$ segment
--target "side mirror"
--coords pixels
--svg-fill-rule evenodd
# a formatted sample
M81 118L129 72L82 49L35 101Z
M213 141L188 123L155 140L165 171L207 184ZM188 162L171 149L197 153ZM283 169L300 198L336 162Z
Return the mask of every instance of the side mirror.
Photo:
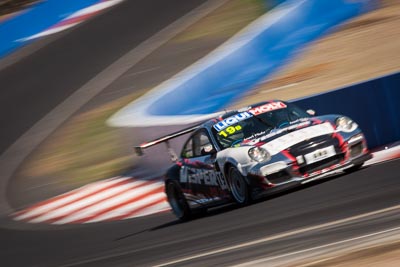
M313 109L309 109L306 111L309 115L314 116L316 115L316 113Z

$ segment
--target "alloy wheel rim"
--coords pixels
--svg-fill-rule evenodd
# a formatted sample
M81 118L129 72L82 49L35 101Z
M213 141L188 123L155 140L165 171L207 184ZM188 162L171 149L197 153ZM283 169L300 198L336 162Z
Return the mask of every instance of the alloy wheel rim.
M236 200L240 203L241 203L244 201L245 197L245 191L244 193L245 188L244 181L240 175L236 170L233 170L232 173L231 178L232 176L232 193L233 193Z

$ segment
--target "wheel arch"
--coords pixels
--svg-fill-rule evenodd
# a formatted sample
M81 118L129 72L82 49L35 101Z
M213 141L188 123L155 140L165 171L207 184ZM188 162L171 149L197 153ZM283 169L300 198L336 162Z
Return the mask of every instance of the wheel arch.
M169 168L164 176L164 181L165 187L169 181L174 180L178 182L179 182L180 179L179 178L181 166L177 164L175 164Z
M230 167L235 167L233 163L229 162L226 162L223 169L224 176L227 178L228 181L229 179L228 180L229 175L229 171Z
M241 164L236 161L232 160L227 160L224 165L223 169L223 173L229 185L229 189L231 184L229 176L229 168L232 167L236 168L239 172L244 178L248 185L251 186L251 183L249 179L248 174L242 167Z

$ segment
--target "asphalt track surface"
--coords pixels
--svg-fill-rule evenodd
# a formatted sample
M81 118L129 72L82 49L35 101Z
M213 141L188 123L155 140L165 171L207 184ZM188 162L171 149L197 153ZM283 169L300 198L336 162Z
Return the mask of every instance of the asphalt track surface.
M335 223L329 228L323 224L395 206L400 204L400 161L396 160L366 168L352 174L339 176L310 184L283 194L278 195L244 208L238 208L232 205L211 211L207 216L185 223L178 223L172 214L167 213L117 222L65 226L29 225L12 221L8 218L0 218L0 260L2 266L148 266L170 263L174 266L227 266L260 258L276 256L399 226L399 213L397 209L344 222ZM154 9L155 1L127 1L114 9L63 35L26 58L0 72L0 83L4 89L0 92L1 123L8 127L1 135L1 152L27 129L74 90L133 46L200 3L202 1L168 1L163 8ZM150 25L142 27L143 33L132 34L123 27L107 28L110 19L114 26L123 25L127 16L140 22L149 21ZM139 11L135 7L142 4L147 7ZM255 240L262 240L249 245L244 243ZM107 34L118 35L110 39ZM148 21L150 15L157 19ZM315 226L303 231L297 230ZM96 46L102 42L106 46ZM280 233L288 233L277 237Z
M39 50L20 61L0 71L0 82L2 89L0 93L0 122L3 126L0 136L0 149L1 153L36 122L86 82L131 49L142 42L203 2L205 0L184 1L180 0L168 1L148 0L142 1L125 1L104 14L96 17L76 28L54 41L45 45Z
M178 223L172 215L168 213L118 222L56 227L52 226L30 226L25 231L20 228L25 226L14 222L10 227L19 227L19 230L0 229L2 262L6 266L152 266L169 262L206 252L215 252L220 249L312 226L316 226L361 214L399 205L400 185L399 177L400 165L398 160L362 169L355 173L341 176L295 190L243 208L228 206L218 210L211 211L209 215L186 223ZM335 225L329 229L316 227L308 231L281 237L273 240L242 247L173 264L172 266L228 266L257 258L282 254L326 244L398 226L399 213L397 208L392 214L383 213L376 217L366 217L354 222Z

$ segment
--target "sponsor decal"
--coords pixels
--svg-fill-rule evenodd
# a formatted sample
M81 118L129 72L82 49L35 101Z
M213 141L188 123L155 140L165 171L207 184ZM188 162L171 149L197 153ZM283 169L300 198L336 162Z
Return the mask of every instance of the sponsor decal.
M288 106L282 102L274 102L253 108L247 111L256 116L257 115L275 110L285 108Z
M271 155L275 155L281 151L290 147L305 140L319 136L334 133L334 130L331 124L329 122L321 124L301 129L287 134L282 136L275 139L263 146L265 148L269 151Z
M282 102L273 102L260 106L256 107L227 118L223 120L216 123L213 127L219 132L239 122L254 116L267 112L279 109L285 108L288 106ZM225 135L222 136L226 137Z
M233 134L242 129L243 128L239 125L234 126L236 127L230 126L225 129L227 130L222 130L217 134L220 136L224 137L224 138L228 137L228 136Z
M289 132L294 130L298 130L308 126L312 123L306 119L301 119L294 121L289 124L298 123L282 129L274 129L268 134L266 134L266 131L260 132L248 137L245 138L247 139L255 139L248 144L253 145L257 143L262 142L275 136L285 132ZM301 124L297 122L302 121ZM253 138L258 138L256 139Z
M243 112L227 118L215 124L214 125L213 127L219 132L230 126L235 124L239 122L249 118L253 116L253 115L248 112Z
M194 184L204 185L211 186L218 186L222 189L224 190L228 189L227 183L222 173L223 172L209 170L197 169L193 169L191 168L188 172L188 168L182 166L181 170L180 181L184 183L188 182Z

